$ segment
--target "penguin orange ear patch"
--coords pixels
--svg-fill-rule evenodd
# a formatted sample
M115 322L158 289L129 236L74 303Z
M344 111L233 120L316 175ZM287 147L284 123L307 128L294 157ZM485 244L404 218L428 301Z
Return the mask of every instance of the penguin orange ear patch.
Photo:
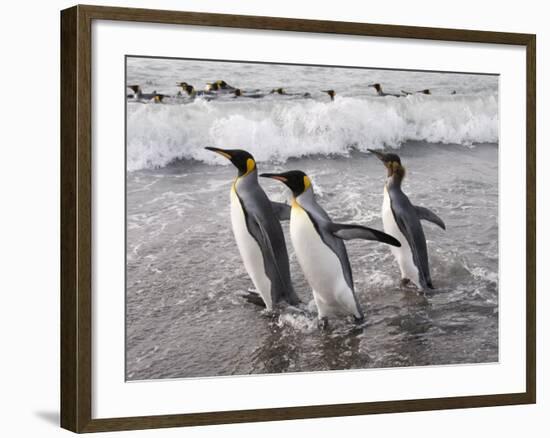
M304 181L304 191L306 191L310 186L311 188L311 182L310 178L306 175L303 177Z
M256 166L255 162L252 158L248 158L246 163L247 169L246 173L252 172L255 168Z

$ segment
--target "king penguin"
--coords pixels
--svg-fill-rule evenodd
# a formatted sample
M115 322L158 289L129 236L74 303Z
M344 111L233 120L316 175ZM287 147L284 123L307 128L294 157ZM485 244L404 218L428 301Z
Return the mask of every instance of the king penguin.
M231 221L234 235L245 267L256 289L259 293L267 309L271 311L278 302L284 300L293 305L299 304L299 300L292 286L290 275L289 260L283 232L279 220L288 220L290 216L290 208L287 204L271 202L259 184L256 163L252 155L246 151L236 149L230 150L208 147L206 149L217 153L230 160L238 170L238 174L231 187L230 198Z
M308 282L312 289L315 303L318 310L319 328L327 328L328 317L353 315L358 323L363 320L364 316L355 294L351 268L345 245L343 240L356 239L374 240L398 246L401 244L393 237L379 231L358 225L334 223L324 209L316 202L314 192L310 178L303 171L291 171L278 174L261 174L260 176L279 180L292 190L293 196L290 219L290 229L291 239L300 265Z
M141 87L138 85L131 85L127 87L130 88L134 93L133 98L138 101L149 101L156 98L157 94L155 90L153 93L143 93ZM129 98L133 96L129 95L128 95Z
M387 177L384 188L384 196L382 208L382 214L384 230L397 238L402 246L398 248L391 248L393 254L399 265L401 273L401 285L406 286L412 281L419 290L423 291L427 288L434 289L430 274L427 247L424 232L420 220L427 220L437 225L445 231L445 223L434 213L426 208L413 205L407 196L402 190L401 185L405 175L405 170L398 155L369 149L373 154L381 160L387 169Z
M378 96L383 97L390 96L397 97L401 97L405 96L403 94L391 93L384 92L381 85L378 83L374 83L376 84L371 84L366 87L370 88L374 88Z
M336 94L334 90L330 89L331 90L322 90L322 92L327 93L331 99L331 101L333 101L335 100L335 96Z

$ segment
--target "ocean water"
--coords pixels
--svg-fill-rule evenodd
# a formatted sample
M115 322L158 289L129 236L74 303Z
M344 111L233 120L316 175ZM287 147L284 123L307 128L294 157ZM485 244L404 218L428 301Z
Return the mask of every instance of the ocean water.
M498 362L498 78L494 76L288 66L128 58L127 84L140 83L145 92L177 93L176 82L185 80L199 88L219 78L244 90L268 91L281 86L297 96L269 96L259 99L223 97L213 100L168 99L162 104L127 102L127 204L126 377L130 380L454 364ZM297 263L288 234L288 223L283 223L290 257L292 281L304 304L300 310L287 308L270 315L241 297L253 286L245 271L232 234L229 213L229 190L237 170L224 159L202 149L206 146L247 149L254 154L261 172L300 169L311 175L320 203L336 221L357 223L382 229L381 208L385 169L366 148L392 148L400 155L408 173L403 186L413 203L434 209L446 223L446 232L429 223L424 223L435 290L426 296L399 287L399 269L387 246L373 242L346 241L353 272L357 297L367 317L361 328L346 319L331 319L328 331L318 331L315 307L309 287ZM432 89L432 95L415 95L404 98L378 97L365 84L379 81L387 91ZM289 193L279 182L260 181L272 200L287 201ZM334 103L320 90L334 88L337 94ZM311 99L300 96L308 90Z

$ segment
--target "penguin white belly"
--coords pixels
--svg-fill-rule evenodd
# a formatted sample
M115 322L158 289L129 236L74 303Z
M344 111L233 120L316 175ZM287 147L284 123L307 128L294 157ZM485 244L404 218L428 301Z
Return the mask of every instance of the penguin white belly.
M360 316L353 293L346 282L343 273L342 267L338 257L322 240L306 212L299 205L294 204L291 211L290 229L291 239L300 265L308 282L312 288L315 301L319 314L319 319L327 316L352 314L359 318Z
M406 238L405 238L395 220L391 207L391 200L385 187L384 189L384 197L382 209L382 215L384 230L386 233L396 238L401 243L401 247L389 246L392 252L399 265L401 273L401 278L409 278L420 290L422 288L419 283L419 275L418 270L414 262L411 249Z
M256 289L261 296L268 310L272 310L273 305L271 294L271 281L266 274L262 252L256 240L249 232L246 223L246 219L239 199L235 191L234 187L231 188L231 217L233 232L245 267Z

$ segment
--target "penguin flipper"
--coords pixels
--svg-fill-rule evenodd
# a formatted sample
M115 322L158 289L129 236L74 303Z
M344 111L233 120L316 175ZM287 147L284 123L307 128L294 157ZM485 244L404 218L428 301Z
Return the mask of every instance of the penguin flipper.
M330 223L329 227L330 231L334 236L343 240L360 239L377 241L385 243L393 246L400 247L401 243L392 236L381 231L359 225L351 224Z
M413 261L417 268L419 273L419 281L425 289L431 281L426 241L420 220L414 206L408 204L410 208L405 205L401 202L392 202L392 209L394 218L401 232L409 244L413 257Z
M415 208L417 215L419 219L426 220L433 223L438 226L444 230L446 230L446 227L442 219L438 217L435 213L428 209L424 207L415 206Z
M256 238L261 239L262 245L261 244L262 252L266 251L273 264L275 272L282 286L286 285L286 289L281 292L286 301L294 305L300 303L300 301L291 284L287 284L279 266L278 258L267 230L260 217L254 215L254 219L258 226L259 234ZM282 296L276 296L272 298L274 302L278 302Z
M274 212L280 221L283 221L290 220L291 207L287 204L273 201L271 201L271 204Z

